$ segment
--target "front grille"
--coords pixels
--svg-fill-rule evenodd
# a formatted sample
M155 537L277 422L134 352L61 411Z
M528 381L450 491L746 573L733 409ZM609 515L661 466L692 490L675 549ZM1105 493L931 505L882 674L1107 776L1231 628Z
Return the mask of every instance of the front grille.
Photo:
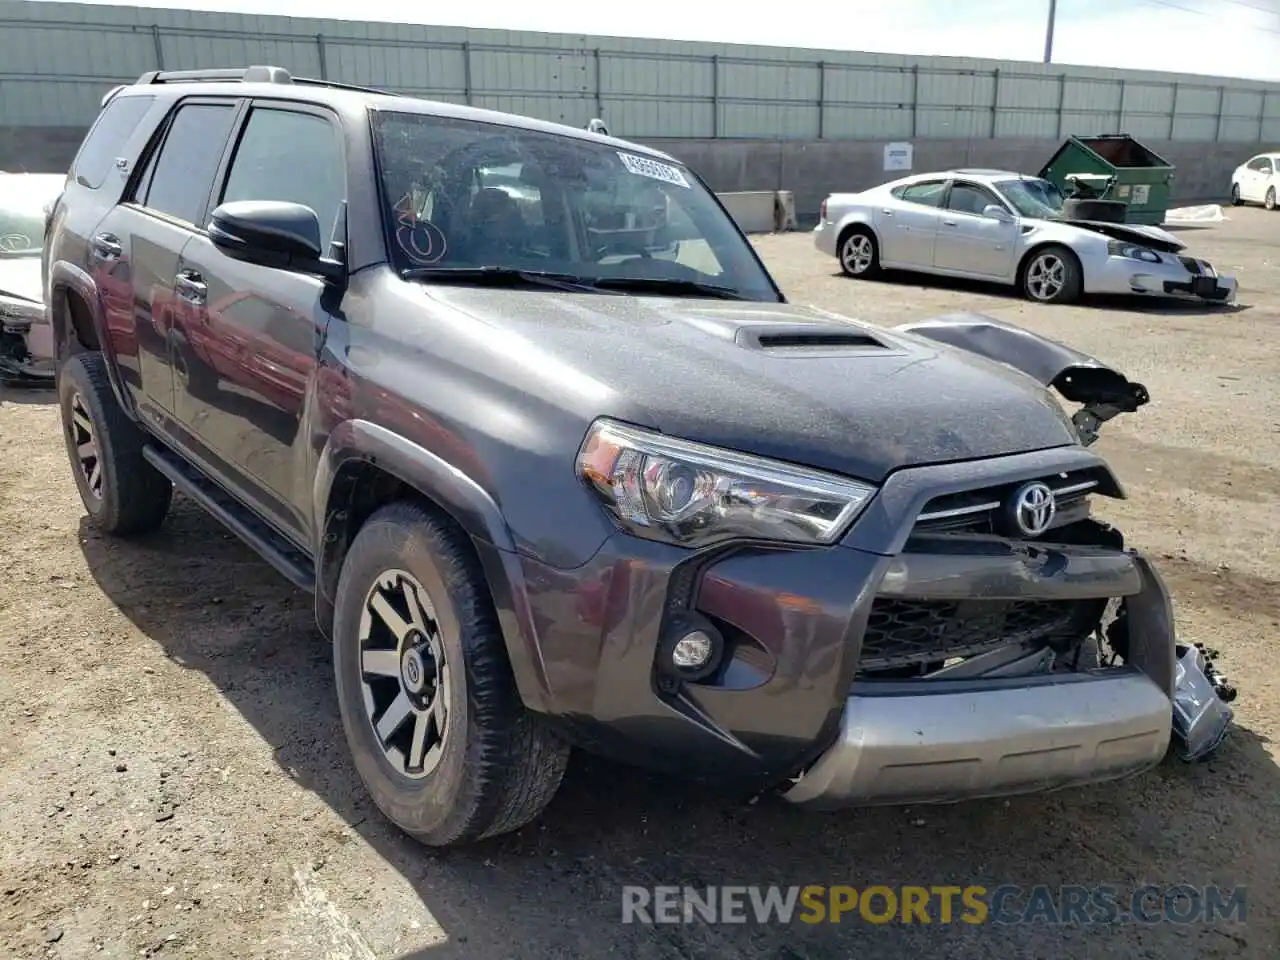
M864 636L859 669L863 671L888 669L943 661L949 658L970 656L1012 643L1042 642L1070 635L1086 610L1086 603L1036 600L970 600L958 601L888 598L881 597L874 601Z
M912 535L946 532L994 533L996 515L1023 482L1012 483L937 497L929 501L917 518ZM1058 513L1052 527L1059 527L1079 520L1088 515L1088 495L1101 484L1092 471L1077 471L1040 479L1054 490Z

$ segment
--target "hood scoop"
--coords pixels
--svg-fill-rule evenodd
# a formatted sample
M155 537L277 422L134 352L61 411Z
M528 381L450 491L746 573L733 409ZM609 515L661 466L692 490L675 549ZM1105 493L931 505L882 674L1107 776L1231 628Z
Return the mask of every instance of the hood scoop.
M830 353L881 351L887 349L887 345L869 332L845 325L822 326L813 324L795 324L791 325L756 325L738 330L735 339L740 345L773 353L803 353L811 356L813 352Z

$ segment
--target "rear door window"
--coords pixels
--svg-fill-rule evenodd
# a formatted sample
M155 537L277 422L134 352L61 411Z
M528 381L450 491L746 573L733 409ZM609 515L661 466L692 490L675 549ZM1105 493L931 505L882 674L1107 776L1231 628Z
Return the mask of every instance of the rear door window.
M158 153L154 155L141 181L136 200L147 208L194 226L200 225L219 162L232 126L236 107L228 103L187 103L180 106L173 117Z
M929 181L898 187L892 191L894 196L904 201L932 207L936 207L940 205L946 186L945 181Z
M78 184L95 190L101 187L123 151L128 140L152 105L154 98L150 96L117 96L102 110L89 132L73 165L73 174Z

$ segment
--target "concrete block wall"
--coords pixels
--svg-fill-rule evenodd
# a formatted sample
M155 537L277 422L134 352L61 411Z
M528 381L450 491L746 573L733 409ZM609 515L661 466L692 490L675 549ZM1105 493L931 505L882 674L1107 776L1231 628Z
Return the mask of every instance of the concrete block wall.
M653 139L645 141L691 165L716 192L787 189L794 191L797 216L803 221L815 221L822 199L833 192L854 192L906 175L883 170L883 141L794 141ZM1173 199L1176 204L1225 200L1229 194L1231 174L1235 167L1263 149L1263 145L1146 140L1142 143L1174 164ZM1061 143L1057 140L1021 139L976 139L968 140L915 140L913 173L961 167L984 167L1036 174Z
M647 139L647 143L691 165L716 192L794 190L796 214L803 221L815 220L822 198L833 192L861 190L904 175L883 170L883 143L874 141ZM1174 203L1222 201L1228 197L1233 168L1269 146L1262 144L1145 140L1144 144L1176 165L1173 193ZM918 140L914 142L914 172L924 172L966 166L1008 169L1035 175L1061 141L1033 139L974 139L970 140ZM71 127L0 127L0 171L59 172L67 169L85 131Z

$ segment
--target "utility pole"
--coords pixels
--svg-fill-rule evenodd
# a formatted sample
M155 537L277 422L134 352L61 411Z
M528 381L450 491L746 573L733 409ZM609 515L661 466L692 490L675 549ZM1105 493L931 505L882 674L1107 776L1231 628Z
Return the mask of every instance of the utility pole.
M1048 20L1047 22L1044 57L1044 63L1050 63L1052 60L1052 54L1056 13L1057 0L1049 0Z

